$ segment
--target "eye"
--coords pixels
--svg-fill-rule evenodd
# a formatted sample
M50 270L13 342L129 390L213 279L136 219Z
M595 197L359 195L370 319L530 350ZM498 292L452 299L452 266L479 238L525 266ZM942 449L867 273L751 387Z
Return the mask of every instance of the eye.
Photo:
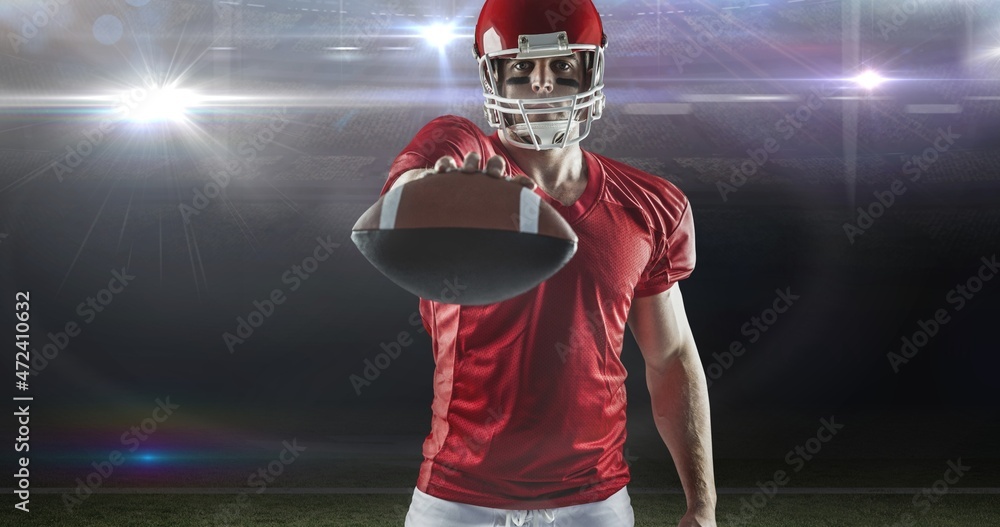
M572 66L569 62L563 61L558 61L553 63L553 67L556 71L565 73L572 70Z
M527 61L520 61L512 64L512 69L516 71L523 72L530 71L532 67L532 63Z

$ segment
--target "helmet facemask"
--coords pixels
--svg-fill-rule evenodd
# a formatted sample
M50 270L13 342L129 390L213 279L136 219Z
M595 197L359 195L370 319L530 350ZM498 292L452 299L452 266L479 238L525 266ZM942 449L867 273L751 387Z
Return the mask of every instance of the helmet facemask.
M498 128L511 145L525 149L548 150L576 145L589 135L593 122L601 117L605 102L604 89L604 46L588 45L570 45L565 32L538 35L521 35L519 39L519 49L508 49L482 55L477 54L481 80L484 92L486 117L493 128ZM497 64L503 59L533 59L571 56L580 51L584 70L589 73L589 84L581 87L581 92L574 95L527 99L509 98L502 95ZM545 120L530 120L530 115L549 115Z

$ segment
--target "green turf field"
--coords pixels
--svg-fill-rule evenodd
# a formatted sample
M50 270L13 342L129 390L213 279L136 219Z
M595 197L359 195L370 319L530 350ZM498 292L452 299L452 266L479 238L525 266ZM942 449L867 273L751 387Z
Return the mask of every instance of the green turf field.
M44 495L33 498L30 515L7 516L2 525L57 527L167 527L182 526L313 527L326 526L349 527L401 527L410 496L401 495L251 496L244 506L238 506L233 495L200 496L94 495L72 513L66 511L59 496ZM746 520L734 521L730 517L739 514L740 502L746 496L728 495L719 498L719 527L752 526L767 527L902 526L907 513L914 516L911 525L933 527L986 527L1000 525L1000 496L946 495L928 509L917 508L911 502L912 496L775 496ZM683 498L675 495L632 495L637 527L674 526L683 511Z
M10 508L0 516L0 525L63 527L90 526L189 526L208 527L243 526L402 526L410 496L406 494L261 494L245 485L246 473L258 463L250 462L229 470L215 472L206 470L174 473L167 477L157 470L147 474L138 469L116 473L100 491L145 488L215 489L239 494L93 494L70 512L63 506L61 494L33 492L30 513L13 515ZM1000 494L963 494L958 490L946 493L932 503L924 497L915 506L913 494L878 495L782 494L765 499L759 494L752 514L740 513L751 494L724 494L719 496L719 527L773 527L856 526L889 527L1000 526ZM945 460L814 460L797 473L793 472L787 490L830 487L863 488L931 488L946 469ZM384 488L411 489L417 478L415 462L380 462L340 460L290 466L270 487L275 490L313 488ZM674 526L683 511L683 497L677 494L648 494L645 489L678 489L680 484L670 461L638 457L632 464L631 491L637 526ZM759 481L768 481L777 469L790 469L782 460L718 460L715 466L719 488L753 488ZM1000 462L992 459L965 459L972 468L954 489L996 488ZM49 486L65 488L82 474L78 469L41 472ZM237 501L240 493L248 499Z

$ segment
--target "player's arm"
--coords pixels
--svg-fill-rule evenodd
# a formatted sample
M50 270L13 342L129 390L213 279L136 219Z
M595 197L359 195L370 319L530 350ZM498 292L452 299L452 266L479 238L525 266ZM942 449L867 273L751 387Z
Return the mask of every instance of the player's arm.
M506 171L506 162L502 156L494 156L487 161L485 170L481 168L481 159L479 153L471 152L466 155L460 168L457 164L456 160L450 156L445 156L439 159L433 168L425 168L410 170L398 177L389 190L431 174L444 173L459 170L465 173L484 173L492 177L503 178ZM518 175L513 180L530 188L534 188L535 183L524 175Z
M680 522L679 527L715 527L716 488L714 479L709 401L706 378L686 315L678 283L658 295L634 298L628 318L628 324L640 348L646 363L646 376L656 427L670 452L682 483L687 503L687 513Z

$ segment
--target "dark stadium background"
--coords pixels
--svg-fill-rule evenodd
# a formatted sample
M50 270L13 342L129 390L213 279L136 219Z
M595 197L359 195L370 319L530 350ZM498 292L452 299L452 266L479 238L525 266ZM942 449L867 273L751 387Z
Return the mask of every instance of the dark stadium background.
M122 448L120 437L166 397L181 407L104 486L241 484L246 474L278 452L279 441L297 438L311 449L279 485L295 485L307 469L354 461L363 468L380 455L400 459L401 477L386 486L412 486L430 421L433 364L429 339L412 323L418 300L389 282L365 261L348 238L355 219L376 200L392 159L425 122L445 113L467 116L485 128L470 38L479 2L267 0L244 2L89 2L68 7L17 52L6 38L0 46L0 282L5 336L11 342L14 291L30 291L35 354L68 322L79 322L82 332L30 379L35 486L71 487L111 450ZM744 461L756 468L742 488L784 466L785 453L814 436L823 417L845 425L804 472L821 485L928 486L950 459L974 460L966 485L997 488L1000 278L990 281L958 311L947 295L1000 250L1000 4L984 1L806 1L753 6L725 1L597 1L608 36L607 113L584 145L676 183L693 203L697 234L698 268L681 286L703 362L710 371L715 447L720 473ZM102 108L84 102L48 104L67 96L101 95L140 86L143 73L173 80L183 73L183 86L203 94L248 96L250 101L197 108L187 127L118 125L72 172L57 175L58 165L100 120ZM668 455L652 424L641 355L629 335L622 355L629 372L629 450L637 469ZM277 287L288 299L231 353L222 339ZM220 196L185 223L180 210L232 159L244 165ZM888 356L942 308L951 319L896 373ZM76 308L124 267L136 279L88 324ZM341 246L292 293L281 277L327 237ZM844 228L898 180L907 190L865 232L850 240ZM772 305L779 288L801 297L752 344L740 328ZM414 341L359 393L350 381L404 331ZM718 186L773 137L780 146L741 187L723 197ZM905 159L923 154L948 129L959 135L914 182L904 170ZM465 36L438 51L416 36L418 25L448 20ZM288 119L281 131L247 164L233 151L271 124L275 110ZM93 21L108 13L123 21L124 35L111 46L95 40ZM337 469L306 478L313 487L363 486ZM5 34L38 9L32 3L1 11ZM890 79L870 92L849 79L870 67ZM775 124L798 110L808 116L789 138ZM724 355L735 340L747 348L730 362ZM826 95L816 109L802 110L816 90ZM916 482L897 480L915 463Z

